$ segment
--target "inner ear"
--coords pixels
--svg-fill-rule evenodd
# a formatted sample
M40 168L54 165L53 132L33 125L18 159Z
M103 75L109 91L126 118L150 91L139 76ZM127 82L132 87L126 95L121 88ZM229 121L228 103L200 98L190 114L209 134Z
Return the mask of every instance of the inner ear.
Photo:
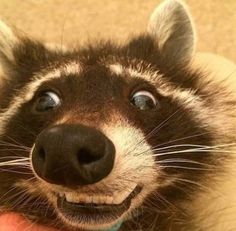
M153 14L151 15L148 27L148 32L155 40L157 46L162 57L167 61L169 65L185 64L191 61L193 54L195 50L195 43L196 37L194 28L190 14L186 6L181 1L177 0L166 0L154 10Z

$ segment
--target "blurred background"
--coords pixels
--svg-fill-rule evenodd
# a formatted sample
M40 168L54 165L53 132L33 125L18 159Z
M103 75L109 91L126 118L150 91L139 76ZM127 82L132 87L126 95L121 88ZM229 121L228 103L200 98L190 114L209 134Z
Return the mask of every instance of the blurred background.
M145 30L149 17L153 10L161 0L63 0L4 0L0 0L0 17L9 24L23 31L30 36L49 42L62 43L66 45L71 46L76 43L82 44L89 39L104 38L113 38L121 42L132 35L139 33ZM236 0L186 0L192 13L196 26L198 34L198 50L216 53L224 56L236 62Z

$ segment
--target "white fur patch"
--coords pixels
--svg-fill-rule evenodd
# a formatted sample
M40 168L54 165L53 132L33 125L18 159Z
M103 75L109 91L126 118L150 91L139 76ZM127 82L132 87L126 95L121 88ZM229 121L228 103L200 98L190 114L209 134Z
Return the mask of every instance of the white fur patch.
M135 66L135 67L136 68L132 67L132 64L128 67L123 66L119 63L112 64L108 66L111 72L116 74L118 75L127 74L131 77L136 78L142 78L154 84L159 80L160 80L162 75L157 71L151 71L147 68L150 68L150 64L149 66L145 66L145 69L143 66L142 62L141 62Z
M109 67L111 71L112 72L118 75L121 75L123 72L123 68L121 64L111 64Z

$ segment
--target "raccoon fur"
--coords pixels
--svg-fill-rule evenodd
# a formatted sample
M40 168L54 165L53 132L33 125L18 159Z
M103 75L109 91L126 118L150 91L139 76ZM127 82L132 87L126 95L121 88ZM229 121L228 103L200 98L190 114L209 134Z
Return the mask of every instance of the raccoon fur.
M236 229L236 191L235 122L236 102L235 93L225 81L216 79L217 74L207 70L200 65L194 65L196 37L192 19L185 4L176 0L167 0L157 7L150 19L147 32L130 39L126 44L117 44L112 41L99 42L74 49L53 49L38 41L28 38L1 22L0 27L0 57L1 63L0 100L0 213L14 212L23 215L31 221L61 230L76 231L80 230L159 231L228 231ZM235 67L232 73L222 76L226 79L235 75Z

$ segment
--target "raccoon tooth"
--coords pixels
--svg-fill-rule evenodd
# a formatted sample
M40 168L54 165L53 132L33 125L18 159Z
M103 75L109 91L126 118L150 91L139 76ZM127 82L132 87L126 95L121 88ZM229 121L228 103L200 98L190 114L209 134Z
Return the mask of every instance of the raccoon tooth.
M113 200L113 204L120 204L121 199L120 198L120 192L116 192L115 194L114 192Z
M106 198L106 202L104 203L109 204L113 204L113 197L107 196Z
M108 204L108 196L104 196L102 199L102 204Z
M86 196L84 197L83 197L81 202L86 203L93 203L93 199L92 196Z
M121 204L132 192L136 186L137 185L132 185L134 186L129 189L129 190L118 192L115 193L114 196L113 204Z
M121 203L130 195L132 191L125 191L121 193L121 202L119 203Z
M65 196L67 202L69 202L73 203L74 202L74 198L73 198L72 194L66 193Z
M65 194L63 192L59 192L59 196L62 197L64 197Z
M65 196L67 202L75 203L79 203L80 202L80 198L77 194L76 197L74 194L70 193L66 193Z
M100 199L99 203L102 204L106 204L106 196L102 196L104 197L100 197Z
M97 204L101 203L100 202L100 201L99 197L92 197L92 203Z

